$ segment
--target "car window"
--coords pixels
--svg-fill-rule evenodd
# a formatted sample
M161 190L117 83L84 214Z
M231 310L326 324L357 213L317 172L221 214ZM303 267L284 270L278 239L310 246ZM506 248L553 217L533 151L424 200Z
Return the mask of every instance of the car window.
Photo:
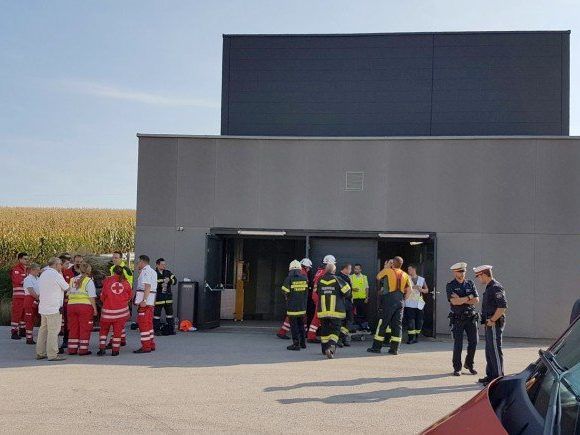
M565 370L571 369L580 362L580 321L576 321L574 325L562 339L556 344L552 350L553 355L554 354L559 365Z
M575 434L580 433L580 362L573 369L569 371L563 376L564 380L560 385L561 417L561 434Z
M545 418L549 404L554 380L554 374L541 362L535 372L528 380L526 384L526 387L530 400L542 418Z

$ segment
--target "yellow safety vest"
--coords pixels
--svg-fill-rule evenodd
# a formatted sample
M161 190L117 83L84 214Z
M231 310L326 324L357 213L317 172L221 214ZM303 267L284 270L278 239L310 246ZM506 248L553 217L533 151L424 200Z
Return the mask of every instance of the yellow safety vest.
M367 276L363 274L361 274L358 276L355 274L350 275L350 279L352 283L352 295L353 299L366 299L366 290L369 286Z
M119 266L123 268L123 273L125 277L125 279L130 283L131 287L133 283L133 275L127 271L126 267L127 267L125 262L123 261L122 261ZM115 266L114 264L110 267L109 271L111 276L115 273L113 271Z
M75 304L86 304L91 305L90 297L87 290L87 285L90 280L90 277L85 277L80 284L76 291L72 293L69 293L68 300L68 305ZM70 279L70 285L72 289L75 278Z

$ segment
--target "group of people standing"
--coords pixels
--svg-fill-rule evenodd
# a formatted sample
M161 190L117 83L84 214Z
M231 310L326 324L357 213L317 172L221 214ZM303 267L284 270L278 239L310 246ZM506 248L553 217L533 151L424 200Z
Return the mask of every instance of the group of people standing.
M311 281L309 277L312 263L307 257L301 261L293 260L289 266L289 274L281 287L287 302L286 318L282 327L278 332L278 337L285 338L290 329L293 343L286 349L296 351L307 348L306 342L320 342L323 354L328 358L334 358L337 347L349 346L349 334L357 330L369 330L366 306L369 296L368 278L362 274L362 267L357 263L351 276L352 265L346 262L337 273L335 256L327 255ZM477 374L473 363L478 339L478 321L485 325L486 355L486 376L478 380L484 385L503 374L502 338L507 307L507 302L503 286L493 278L492 265L484 265L473 268L476 277L485 287L481 315L475 311L480 298L473 281L466 279L467 263L459 262L450 267L455 278L447 284L446 293L451 307L450 324L454 342L452 362L454 376L460 376L463 367L473 374ZM416 343L421 332L425 302L422 296L429 292L425 279L417 274L417 268L413 265L408 267L408 274L402 270L403 258L397 256L386 262L376 278L380 282L378 319L372 345L367 351L373 353L381 353L382 347L389 345L388 353L397 355L402 341L403 323L407 324L408 344ZM467 356L462 364L463 339L466 333L468 341Z
M29 263L28 255L23 252L18 254L18 261L11 271L13 290L11 329L11 339L18 340L25 337L27 344L36 345L37 359L64 360L65 349L69 355L90 355L89 344L95 320L99 321L99 349L96 355L103 356L109 348L113 357L119 355L120 348L126 345L126 323L131 317L131 300L137 311L137 326L140 332L141 347L133 353L148 353L155 350L155 330L161 328L160 318L161 310L165 309L166 322L174 330L171 288L176 282L175 276L167 269L164 258L157 259L157 269L152 269L148 255L142 255L138 258L137 267L139 272L133 293L133 273L123 260L120 252L113 252L113 264L109 269L109 276L105 277L99 285L100 291L98 295L91 265L78 254L72 262L69 254L51 258L44 268L35 263ZM40 315L40 327L36 343L33 337L33 328ZM112 329L112 337L107 345L107 339ZM59 334L63 337L59 348L58 341Z
M287 338L287 332L291 331L293 343L286 349L295 351L306 348L306 342L320 342L322 346L322 353L329 358L333 358L337 347L350 346L350 334L355 333L365 333L370 331L367 315L367 308L369 300L369 285L367 276L362 273L362 265L354 264L354 274L352 264L345 262L337 272L336 259L333 255L326 255L311 281L310 274L312 263L307 257L301 261L295 260L290 263L290 272L282 286L287 302L286 318L277 335L281 338ZM380 299L380 316L374 337L373 346L367 351L379 354L384 344L388 343L390 353L397 355L402 336L403 320L405 317L409 336L408 345L417 342L422 326L422 311L425 304L422 295L429 291L424 279L416 274L416 267L409 266L410 275L402 270L403 259L399 256L387 261L376 278L381 282Z

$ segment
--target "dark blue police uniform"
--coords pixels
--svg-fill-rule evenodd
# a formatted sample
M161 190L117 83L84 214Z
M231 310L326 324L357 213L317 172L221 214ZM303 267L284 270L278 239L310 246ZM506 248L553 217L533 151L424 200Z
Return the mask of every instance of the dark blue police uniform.
M494 326L485 326L485 335L486 345L485 349L486 363L486 378L489 381L503 375L503 365L502 336L505 324L505 316L503 315L496 322ZM507 308L507 302L503 286L498 282L492 279L487 285L483 295L482 312L482 324L485 324L487 320L493 316L497 308Z
M478 340L478 314L476 313L474 305L466 304L460 305L450 305L451 311L449 315L451 329L454 341L453 357L452 360L454 371L459 372L462 367L462 353L464 332L466 334L468 343L465 363L464 367L473 371L474 365L474 358ZM462 298L465 297L478 298L477 290L472 280L466 280L461 283L455 279L447 284L446 291L449 302L453 293Z

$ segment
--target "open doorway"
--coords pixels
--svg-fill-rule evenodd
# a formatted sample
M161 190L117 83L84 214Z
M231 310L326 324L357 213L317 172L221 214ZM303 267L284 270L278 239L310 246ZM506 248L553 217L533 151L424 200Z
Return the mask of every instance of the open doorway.
M280 321L284 318L285 310L285 303L283 293L279 290L288 273L289 262L294 259L299 260L305 256L306 244L305 237L293 238L227 237L224 241L224 254L222 259L225 290L222 295L222 319L247 320L261 320Z
M424 314L424 321L422 331L423 335L434 337L436 329L435 320L435 293L434 289L435 279L435 241L433 237L427 238L419 238L415 239L409 238L384 238L379 240L378 245L378 262L377 266L380 270L386 261L396 256L401 256L404 260L403 270L407 271L407 267L411 264L415 265L417 269L417 274L424 277L429 288L430 293L423 296L425 301Z

